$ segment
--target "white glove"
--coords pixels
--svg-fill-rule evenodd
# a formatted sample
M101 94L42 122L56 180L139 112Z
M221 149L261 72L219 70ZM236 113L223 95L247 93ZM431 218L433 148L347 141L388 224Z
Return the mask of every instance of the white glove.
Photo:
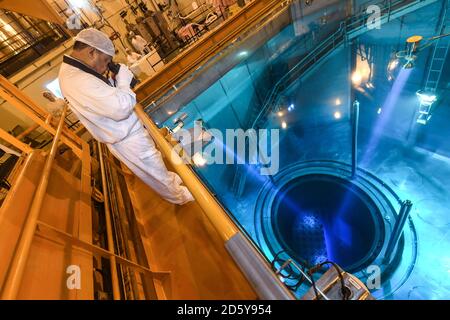
M116 75L116 79L117 87L123 89L130 89L130 85L132 80L134 77L134 75L125 64L120 64L120 68L118 74Z

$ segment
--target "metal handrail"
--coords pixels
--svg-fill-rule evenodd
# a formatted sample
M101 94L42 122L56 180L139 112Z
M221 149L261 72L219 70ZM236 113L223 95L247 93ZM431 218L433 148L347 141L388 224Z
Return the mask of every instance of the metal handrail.
M49 123L49 112L31 100L28 96L24 95L22 91L17 88L5 78L0 75L0 97L11 104L16 109L24 114L50 134L54 136L56 133L56 129ZM74 132L63 127L61 138L61 142L62 142L72 149L72 150L80 159L82 156L81 146L83 142Z
M332 52L335 49L340 46L343 42L348 40L350 33L366 28L366 22L370 14L364 12L354 16L350 17L340 23L339 29L319 44L278 81L269 95L266 99L261 110L256 118L253 122L251 128L255 129L260 120L266 112L270 105L273 105L275 98L280 94L281 90L286 88L285 83L287 81L292 77L297 70L304 71L302 67L306 67L307 69L313 65L309 63L315 63L325 56L327 52ZM396 1L390 1L382 6L380 4L381 13L380 20L386 17L390 17L395 7L401 9L409 5L421 2L424 0L418 0L406 3L405 0L398 0ZM331 46L331 48L327 51L326 50Z
M196 42L196 45L182 53L169 63L159 72L153 77L141 83L135 90L139 101L141 101L145 104L158 100L169 92L173 85L188 78L185 76L189 72L194 73L201 68L203 62L218 56L218 49L225 49L237 42L244 31L250 31L250 26L256 26L263 20L281 9L288 0L282 2L276 1L255 1L250 2L247 6L245 10L242 10L234 16L224 22L221 28L214 29L208 37L205 37ZM236 28L235 22L240 24Z
M342 24L338 30L325 40L317 46L308 54L277 82L263 105L263 107L258 115L254 121L252 125L253 130L267 109L270 104L272 104L275 99L278 95L281 88L284 88L284 82L288 80L288 78L292 77L293 73L303 66L308 65L308 62L317 62L317 58L324 49L326 49L331 39L333 47L332 50L335 48L336 44L335 37L342 34Z
M68 107L66 103L64 107L56 132L51 149L46 161L41 178L34 197L31 208L18 244L18 246L10 266L10 271L7 276L3 290L1 294L1 299L10 300L15 299L19 291L25 270L33 239L38 221L39 216L45 197L51 171L58 147L64 125L64 120Z

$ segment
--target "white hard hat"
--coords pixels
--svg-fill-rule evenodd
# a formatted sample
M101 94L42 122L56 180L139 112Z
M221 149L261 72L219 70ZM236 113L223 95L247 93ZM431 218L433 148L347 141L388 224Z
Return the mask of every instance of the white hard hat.
M94 28L89 28L81 31L74 39L76 41L81 42L90 46L112 57L116 56L115 55L115 50L113 42L109 38L106 34Z

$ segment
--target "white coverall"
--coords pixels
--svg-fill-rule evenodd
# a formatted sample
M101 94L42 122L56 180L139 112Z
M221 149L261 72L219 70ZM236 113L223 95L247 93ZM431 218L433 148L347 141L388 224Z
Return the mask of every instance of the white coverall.
M126 86L113 87L96 77L68 64L63 63L59 73L59 81L62 93L69 102L71 109L94 138L107 145L112 154L125 164L132 172L169 202L182 205L194 199L186 187L181 186L182 180L177 174L168 171L163 161L161 154L156 148L154 142L139 120L134 110L136 99L134 92Z
M136 35L132 40L132 45L138 53L145 54L145 50L148 44L146 40L139 35Z

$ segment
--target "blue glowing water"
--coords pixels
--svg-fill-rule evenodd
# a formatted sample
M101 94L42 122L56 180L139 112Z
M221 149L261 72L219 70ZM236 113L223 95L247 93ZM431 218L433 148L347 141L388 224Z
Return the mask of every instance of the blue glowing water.
M447 299L450 295L450 217L449 213L450 193L448 186L450 179L450 107L450 96L447 86L450 76L448 57L439 93L439 100L431 122L424 128L414 123L418 104L416 93L423 84L431 51L427 49L421 52L413 69L401 70L395 80L388 79L386 70L393 52L403 49L406 38L414 34L430 37L434 35L441 6L439 2L407 15L404 19L391 21L380 30L371 31L357 40L370 54L371 77L370 85L353 88L351 80L352 66L351 57L362 51L351 45L337 50L312 73L300 79L283 92L284 99L290 103L287 111L281 116L274 112L267 117L267 128L281 128L280 163L281 168L300 161L317 160L332 160L351 163L351 149L350 107L352 103L352 91L361 104L359 129L360 133L358 153L360 166L379 177L402 198L413 201L412 217L418 236L418 258L406 282L396 289L394 280L404 276L403 270L393 274L391 279L384 279L379 296L388 299ZM248 53L248 57L179 111L189 113L188 128L196 118L202 118L209 128L227 129L236 128L248 129L275 83L307 49L300 46L302 37L295 34L293 26L289 26L259 49ZM285 196L279 228L286 230L285 241L295 243L312 264L328 259L349 265L366 251L371 238L373 226L362 212L354 193L347 189L334 196L330 191L324 200L322 190L306 190ZM197 169L198 173L251 238L257 240L254 216L256 200L263 185L269 181L271 177L261 177L254 166L245 166L243 170L236 165L212 165ZM303 198L306 191L310 198L321 195L317 202L334 203L328 210L332 215L313 205L305 205L310 199ZM302 234L309 232L316 238L318 245L309 247L298 241ZM242 182L244 186L242 193L235 189L236 182ZM294 46L285 51L280 51L288 41Z

